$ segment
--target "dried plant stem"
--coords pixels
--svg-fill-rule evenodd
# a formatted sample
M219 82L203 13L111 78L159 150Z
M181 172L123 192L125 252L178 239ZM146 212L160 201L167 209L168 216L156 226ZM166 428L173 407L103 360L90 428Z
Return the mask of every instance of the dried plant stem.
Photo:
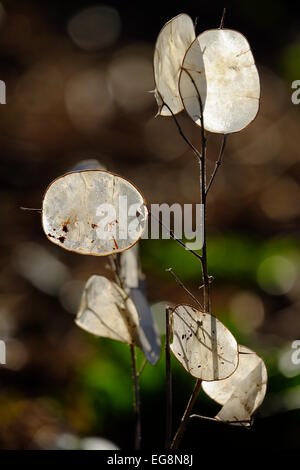
M179 445L181 441L188 424L190 416L197 398L201 387L201 381L202 380L198 379L195 384L194 388L189 400L186 408L182 417L180 425L176 433L171 446L171 449L174 450L178 449Z
M42 213L42 209L38 208L35 208L23 207L21 205L20 210L27 211Z
M140 396L138 376L136 364L136 360L135 349L133 344L131 344L130 347L131 358L132 370L132 374L134 389L134 401L135 423L135 450L140 450L141 446L141 415L140 400Z
M183 283L175 273L172 268L167 268L166 271L170 273L175 279L177 283L181 286L200 308L202 310L203 308L200 302L199 301L192 293Z
M146 365L147 365L147 361L146 356L143 360L143 361L137 374L138 375L138 379L139 378L144 370Z
M223 8L223 11L220 23L219 29L223 29L224 25L224 21L226 12L226 8Z
M199 105L201 129L201 153L197 152L200 156L199 160L200 172L199 176L200 186L200 196L203 207L203 243L201 259L203 288L203 311L209 313L210 311L210 281L208 273L207 262L206 224L206 198L207 194L206 187L206 140L204 124L203 109L203 104L196 84L192 76L188 70L184 69L189 76L197 93ZM189 422L189 419L198 396L201 386L201 379L197 379L195 386L184 413L182 417L181 422L174 437L171 448L174 450L178 448Z
M191 142L186 136L183 131L180 125L178 120L170 107L163 99L161 95L159 95L161 99L162 103L162 107L164 107L164 106L168 109L171 114L175 124L179 133L183 139L191 149L198 159L202 158L198 150Z
M202 157L200 163L200 182L201 202L203 206L203 243L201 261L202 259L202 278L204 287L203 288L203 296L204 312L210 312L210 285L207 264L207 254L206 231L206 195L207 197L206 188L206 139L204 133L202 105L201 108L201 123Z
M190 420L197 419L203 420L205 421L209 421L223 425L239 425L239 424L247 426L246 429L250 429L248 428L251 427L252 423L252 420L242 420L228 421L224 421L211 417L204 416L196 414L192 414L189 418Z
M197 94L199 105L199 109L201 129L201 144L200 173L199 177L200 185L200 194L201 202L203 206L203 243L201 260L202 266L203 291L204 303L204 311L209 313L210 309L210 285L207 267L207 257L206 234L206 198L207 194L206 187L206 140L204 122L203 105L201 97L199 91L195 82L190 72L186 69L184 69L191 81L194 87Z
M208 194L209 190L210 189L215 177L217 172L219 168L222 163L222 161L225 149L227 137L224 133L221 146L219 154L214 170L212 174L209 182L206 189L206 195Z
M166 335L165 352L166 374L166 439L165 443L166 447L166 450L170 450L171 445L172 425L172 382L171 369L170 346L170 339L171 335L170 326L170 320L171 308L167 306L166 311Z
M199 260L201 261L201 255L200 255L196 252L187 248L184 242L175 237L174 232L163 223L159 218L155 217L153 213L151 212L149 208L148 209L149 215L159 222L158 223L162 226L160 227L162 227L168 231L172 239L175 241L182 247L188 251Z
M130 344L131 365L132 371L132 375L134 390L134 402L135 424L135 444L134 446L135 450L140 450L141 446L141 411L140 398L139 381L139 377L145 365L144 364L138 373L137 368L135 349L134 344ZM116 283L124 290L124 284L121 278L120 273L120 259L119 255L115 256L109 256L109 260L111 265L112 270L114 274Z

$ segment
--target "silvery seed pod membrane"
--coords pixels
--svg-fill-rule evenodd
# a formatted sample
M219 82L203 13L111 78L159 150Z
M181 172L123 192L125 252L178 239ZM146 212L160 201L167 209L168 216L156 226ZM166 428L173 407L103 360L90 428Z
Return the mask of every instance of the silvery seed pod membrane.
M144 278L145 277L139 268L138 249L138 243L135 246L123 252L120 256L120 278L122 279L124 290L129 293L139 316L140 328L143 331L149 347L143 349L148 361L153 365L157 362L160 356L161 346L160 336L149 304L147 299Z
M253 414L263 401L266 392L267 382L267 371L263 360L254 352L248 348L240 345L239 348L239 363L237 369L231 376L224 380L215 382L202 382L202 387L206 394L218 403L224 406L216 416L216 418L222 421L233 423L240 423L246 425L250 425L250 421Z
M202 101L204 124L205 129L211 132L227 134L239 131L247 126L256 116L259 108L260 88L259 76L248 41L241 33L228 29L215 29L203 32L194 40L187 51L182 64L182 69L180 74L179 85L180 94L186 111L196 124L201 125L200 114L199 95Z
M141 348L148 360L153 364L153 348L150 344L142 326L139 317L136 307L126 292L115 283L102 276L94 275L89 278L84 289L80 305L75 322L82 329L98 337L104 337L116 340L124 343L136 345Z
M135 244L143 234L147 221L147 211L144 199L142 195L133 184L121 177L103 170L88 170L69 173L58 178L52 182L45 193L42 209L42 222L43 228L49 240L65 249L82 254L100 256L104 256L120 252L129 248ZM115 210L115 217L108 216L106 225L104 223L107 206ZM122 205L120 201L126 201L126 208ZM130 207L131 211L130 217L128 213ZM131 223L134 223L130 231ZM137 217L138 213L143 215Z
M136 306L126 292L115 283L102 276L94 275L88 279L83 292L80 305L75 322L82 329L98 337L104 337L116 340L121 342L138 346L144 353L148 361L153 365L157 360L157 351L154 351L153 346L149 341L148 336L140 320Z
M236 340L228 329L216 318L208 313L204 313L189 305L179 305L173 310L172 317L172 326L173 340L170 347L174 355L187 371L193 376L200 379L209 381L216 380L220 380L230 376L235 370L238 364L238 349Z
M99 337L106 337L130 344L140 344L139 335L139 320L137 312L132 302L126 293L115 283L102 276L94 275L88 279L85 287L76 319L76 324L86 331Z
M183 110L183 106L178 87L180 68L187 49L195 38L195 33L192 19L187 14L180 14L172 19L164 25L158 36L156 43L154 57L154 76L156 87L155 94L158 104L159 109L158 114L166 116L172 115L166 107L162 107L162 100L169 106L174 114L176 114Z

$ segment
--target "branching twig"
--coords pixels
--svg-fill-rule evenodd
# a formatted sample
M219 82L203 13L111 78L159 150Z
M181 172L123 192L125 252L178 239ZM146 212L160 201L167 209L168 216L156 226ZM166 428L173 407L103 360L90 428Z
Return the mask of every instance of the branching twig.
M201 385L201 380L197 380L191 396L188 403L182 418L181 423L176 433L171 446L171 449L174 450L178 449L178 447L182 439L184 433L188 425L189 419L189 417L191 413L199 393Z
M226 12L226 8L223 8L223 11L220 23L219 29L223 29L224 25L224 20Z
M172 239L177 242L177 243L188 251L192 254L199 260L201 261L201 255L200 255L196 252L193 250L187 248L184 242L175 237L174 232L169 228L158 218L151 212L149 208L148 207L148 212L161 226L162 227L168 231Z
M189 418L190 420L197 419L214 422L219 424L228 425L237 425L239 424L244 425L245 428L247 424L247 429L252 426L252 421L254 420L244 420L226 421L222 421L222 420L210 417L208 417L196 414L192 414Z
M108 256L108 257L110 264L111 269L114 275L115 281L121 288L122 285L121 278L120 278L117 267L115 259L113 255Z
M170 107L163 99L159 92L157 91L158 94L162 102L162 107L164 107L164 106L168 109L171 114L179 133L183 139L191 149L198 159L202 158L201 157L201 155L198 150L190 141L186 136L183 131L178 121L178 120Z
M42 211L42 209L36 208L20 207L21 210L25 211L29 211L41 213Z
M202 312L203 309L203 307L201 304L198 300L183 283L175 273L172 268L167 268L166 271L171 273L170 274L175 278L176 281L188 294L197 304L200 308Z
M209 283L211 284L214 280L213 276L209 276ZM200 285L198 288L199 290L204 288L205 287L204 284Z
M138 372L137 373L138 378L140 378L141 375L144 370L146 365L147 365L148 361L147 362L146 356L143 360L143 361Z
M204 124L203 105L199 91L192 76L188 70L184 69L190 78L198 97L200 113L201 133L201 147L200 170L200 188L201 202L203 206L203 243L201 260L202 268L203 291L204 305L204 312L210 312L210 281L208 273L207 264L206 230L206 140ZM189 421L189 417L191 414L200 390L202 379L197 379L195 386L179 426L172 443L172 449L177 449L180 443Z
M213 182L217 172L219 168L222 163L222 161L225 149L227 137L224 133L221 146L219 154L214 170L212 174L209 182L206 189L206 195L207 195L211 186Z
M203 105L201 97L199 91L195 82L191 74L188 70L184 69L189 77L195 89L198 98L200 114L201 132L201 148L200 171L200 186L201 202L203 206L203 243L201 260L202 266L202 276L204 287L203 291L204 293L204 311L209 313L210 309L209 280L207 265L207 258L206 235L206 140L204 122Z

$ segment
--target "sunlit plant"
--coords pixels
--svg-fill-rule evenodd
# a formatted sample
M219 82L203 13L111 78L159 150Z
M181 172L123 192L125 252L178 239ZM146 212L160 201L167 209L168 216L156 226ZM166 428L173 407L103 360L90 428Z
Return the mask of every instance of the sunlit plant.
M172 19L162 28L156 43L154 57L155 96L158 104L158 116L172 116L181 135L196 156L200 167L200 191L204 214L204 237L201 255L196 254L202 266L202 289L203 295L201 301L191 295L194 305L181 305L167 309L167 382L168 390L166 444L168 448L177 449L191 418L208 419L228 424L250 426L253 414L262 402L266 392L267 374L263 361L254 352L243 346L239 346L231 333L211 312L210 279L207 264L206 235L206 203L208 194L222 160L228 134L240 131L253 121L259 109L260 87L258 71L247 39L239 32L223 28L225 10L219 28L205 31L196 37L194 25L190 17L185 14L181 14ZM171 420L171 380L170 359L168 355L169 346L175 356L190 375L197 378L195 386L174 438L171 438L172 427ZM223 406L214 419L191 414L201 386L206 394ZM207 132L219 133L223 135L220 151L213 173L208 177L206 166L206 154ZM184 133L176 117L184 109L195 124L200 127L201 149L199 150L192 144Z
M127 180L103 169L97 161L87 160L77 163L71 171L53 181L48 187L45 193L42 206L42 225L47 238L52 242L67 250L86 255L99 256L109 256L115 281L110 280L103 276L94 275L89 278L85 286L75 322L82 329L98 337L104 337L127 343L130 348L135 396L135 412L136 416L135 447L139 449L141 440L141 428L139 386L138 380L140 372L137 368L135 347L139 347L145 354L145 359L153 365L157 362L160 352L160 339L156 329L150 308L142 288L142 276L138 264L138 252L136 244L144 232L147 221L147 212L144 198L137 188ZM138 208L137 213L142 214L136 231L120 236L120 232L115 229L121 218L127 217L127 213L123 213L120 196L125 197L128 204ZM105 214L99 213L99 207L105 208L107 204L116 209L116 219L108 223L105 239L98 234L98 218Z
M204 238L201 253L192 251L202 265L202 297L198 299L190 293L192 305L184 304L166 308L166 381L167 397L166 448L177 449L191 419L206 419L231 425L250 426L255 412L262 402L266 393L267 373L263 360L247 347L239 345L230 331L212 314L210 285L212 280L208 273L206 241L206 203L208 194L222 160L228 134L240 131L253 121L259 109L260 87L258 74L250 47L245 37L239 32L223 28L223 17L219 28L203 32L197 37L192 19L184 13L170 20L160 32L155 46L154 59L155 96L158 104L158 115L173 118L178 130L195 155L200 167L200 191L204 214ZM72 171L54 180L45 193L42 209L42 225L48 239L63 248L83 255L108 256L115 281L95 274L86 282L75 324L91 334L120 341L129 345L131 354L135 396L136 427L135 447L140 448L141 431L139 386L135 347L140 348L153 366L160 356L160 340L142 286L142 276L139 268L137 243L145 230L148 212L144 212L135 238L115 236L113 228L120 217L127 217L119 206L119 196L126 196L130 203L145 206L144 196L131 182L90 162L78 163ZM170 351L196 382L193 392L174 437L172 439L171 378ZM111 225L111 236L104 239L97 235L98 222L95 217L100 204L111 204L117 208L117 218ZM220 152L211 176L207 174L206 163L207 132L223 134ZM222 407L215 417L200 416L191 412L201 389ZM183 109L200 129L201 149L197 149L185 135L176 117ZM174 272L169 270L186 290Z

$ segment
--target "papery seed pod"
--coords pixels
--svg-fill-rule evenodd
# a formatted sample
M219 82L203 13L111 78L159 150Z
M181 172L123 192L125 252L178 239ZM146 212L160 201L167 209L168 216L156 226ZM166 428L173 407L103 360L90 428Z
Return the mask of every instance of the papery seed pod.
M229 330L216 318L208 313L204 313L189 305L179 305L173 310L172 317L172 326L173 340L171 345L171 349L174 355L188 372L195 377L206 381L221 380L230 376L235 370L238 364L238 353L237 342Z
M159 109L157 113L166 116L172 115L166 107L162 106L162 100L169 106L174 114L176 114L183 110L183 106L178 87L180 68L187 49L195 38L194 26L191 18L185 14L180 14L167 22L159 33L156 43L154 57L154 76L156 87L155 94Z
M237 369L231 376L224 380L215 382L202 382L202 387L206 394L223 406L219 413L215 416L219 420L233 424L237 424L250 425L252 415L261 404L265 396L267 384L267 371L264 362L257 354L246 347L239 345L239 363Z
M42 211L42 223L44 231L49 240L65 249L82 254L98 256L104 256L124 251L134 245L142 235L146 227L148 213L143 196L128 180L106 171L96 170L89 170L85 171L72 172L59 177L50 184L44 196Z
M201 99L203 110L204 125L205 129L211 132L227 134L239 131L247 126L256 116L259 108L260 88L259 76L248 41L241 33L228 29L213 29L201 33L193 42L187 51L182 64L182 69L180 74L179 85L180 94L186 111L196 124L201 125L201 107L198 100Z
M120 275L126 292L128 292L134 304L139 316L140 324L140 329L144 332L147 342L143 348L144 353L148 361L153 365L158 361L161 350L161 345L160 336L148 301L146 295L144 276L139 266L138 253L138 243L135 246L123 252L120 256Z
M133 303L126 293L115 283L102 276L94 275L89 278L86 284L82 297L78 313L75 321L77 325L86 331L98 337L106 337L130 344L141 345L142 340L139 329L139 319L138 314Z

